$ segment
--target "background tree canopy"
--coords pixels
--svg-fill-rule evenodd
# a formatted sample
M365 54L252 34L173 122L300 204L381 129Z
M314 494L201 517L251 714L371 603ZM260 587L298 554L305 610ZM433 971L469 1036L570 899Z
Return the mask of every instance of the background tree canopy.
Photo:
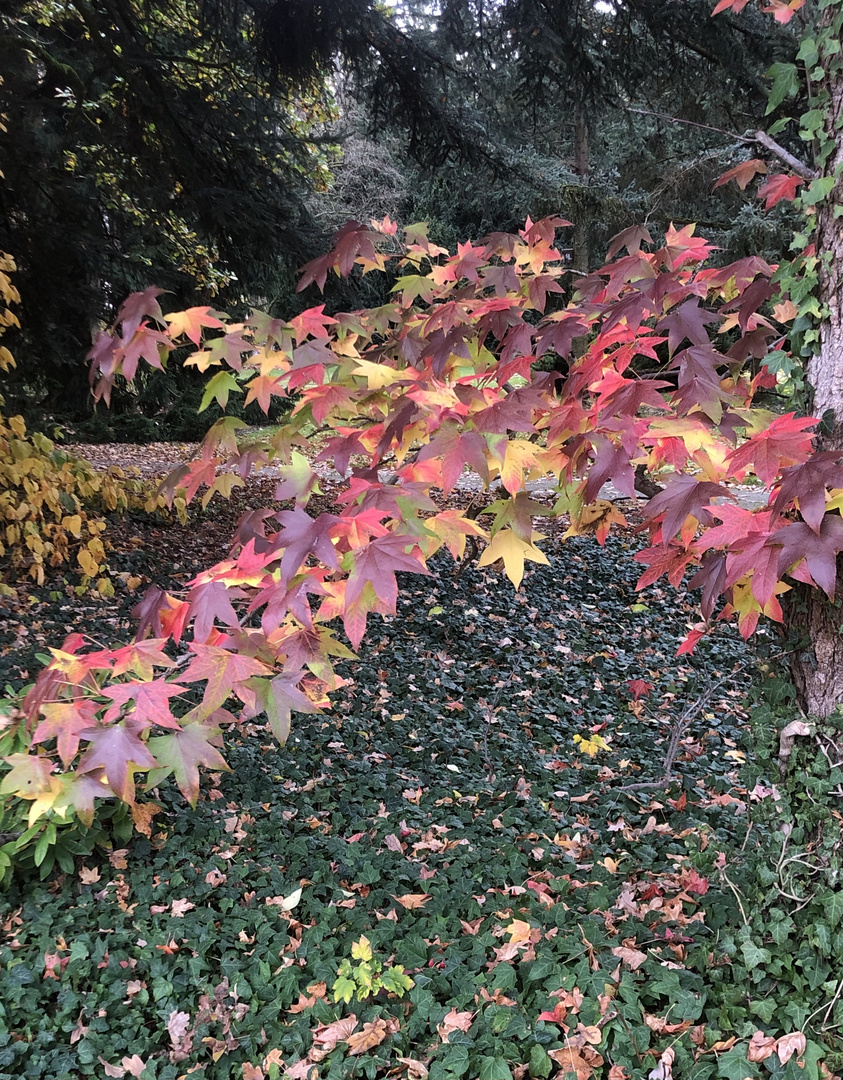
M2 20L2 111L10 117L1 155L5 181L0 247L16 254L25 323L17 373L4 390L13 407L77 419L89 409L81 383L65 369L80 364L95 329L129 291L153 284L171 290L176 306L212 303L236 312L251 303L293 312L293 270L325 245L325 235L348 217L393 214L403 221L430 219L432 238L449 243L557 211L577 222L571 261L581 271L595 266L607 237L632 220L647 220L652 229L699 220L730 259L751 249L774 257L787 247L780 216L763 218L741 193L710 195L713 180L748 151L731 134L753 133L765 113L765 70L793 50L789 32L756 13L711 20L709 0L636 0L619 6L595 2L406 0L387 8L367 0L275 0L137 3L132 0L13 0ZM156 376L137 397L116 404L153 415L191 391L181 382ZM346 282L328 303L354 304Z

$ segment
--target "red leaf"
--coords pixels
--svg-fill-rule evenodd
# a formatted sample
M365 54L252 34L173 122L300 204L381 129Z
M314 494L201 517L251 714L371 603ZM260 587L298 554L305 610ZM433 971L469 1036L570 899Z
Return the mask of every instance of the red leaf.
M162 727L178 730L179 726L169 707L169 699L180 695L185 691L186 687L160 679L155 681L122 683L103 689L102 694L111 699L113 703L104 714L103 720L107 724L119 716L121 708L131 700L136 704L129 717L134 721L142 723L147 727L150 722Z
M826 514L817 535L805 522L793 522L778 531L771 543L781 547L779 571L793 573L793 569L803 560L807 569L816 585L824 591L830 599L834 599L837 571L837 555L843 548L843 520L838 514Z
M732 471L737 473L752 464L755 472L766 486L770 487L784 464L790 466L803 463L812 453L814 434L807 429L814 428L818 422L815 418L797 418L793 412L774 419L763 431L754 434L728 456L727 462Z
M792 201L796 198L799 186L805 182L801 176L779 173L770 176L759 189L757 197L765 200L765 209L769 210L779 202L783 200Z
M679 472L669 479L664 490L655 496L649 503L644 512L644 517L652 520L664 514L661 526L663 544L678 533L689 515L704 525L712 524L712 516L706 508L715 498L724 497L734 500L730 492L721 485L706 481L699 481L693 476Z
M764 161L760 159L754 159L743 162L722 174L713 186L712 191L734 179L737 183L741 191L745 190L749 183L755 175L767 173L767 167Z
M650 691L654 689L654 684L642 679L634 679L632 680L627 680L627 685L635 701L639 700L640 698L649 696Z

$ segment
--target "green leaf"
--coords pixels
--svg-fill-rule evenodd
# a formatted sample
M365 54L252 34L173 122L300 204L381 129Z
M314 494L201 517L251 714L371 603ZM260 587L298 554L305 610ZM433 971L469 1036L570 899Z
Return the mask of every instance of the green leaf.
M332 990L335 1001L342 1001L347 1004L351 1002L357 989L356 984L351 980L344 976L339 976L333 984Z
M220 371L210 379L206 385L198 411L200 413L208 408L212 400L216 399L221 408L226 409L230 392L242 393L242 389L234 376L225 371Z
M807 37L802 40L800 47L797 53L796 59L803 62L807 68L811 68L817 64L819 59L819 54L816 41L811 37Z
M741 949L746 967L750 971L759 966L770 963L771 955L770 951L762 947L758 947L752 941L746 941L741 945Z
M719 1057L717 1064L717 1075L725 1080L744 1080L748 1077L755 1077L759 1075L756 1066L747 1060L747 1053L745 1044L740 1044Z
M543 1080L548 1077L553 1067L553 1062L542 1045L536 1044L531 1048L529 1064L529 1075Z
M812 206L823 201L830 194L834 187L835 181L833 177L829 176L815 178L808 187L802 192L800 197L804 205Z
M512 1073L507 1063L501 1058L485 1056L480 1059L480 1063L478 1073L478 1080L512 1080Z
M766 73L773 81L768 100L766 115L774 111L786 98L794 96L799 91L799 71L795 64L789 63L775 63Z

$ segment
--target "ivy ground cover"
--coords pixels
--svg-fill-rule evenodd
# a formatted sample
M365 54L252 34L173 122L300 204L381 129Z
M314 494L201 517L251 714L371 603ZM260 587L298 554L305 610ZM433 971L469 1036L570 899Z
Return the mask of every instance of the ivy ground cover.
M194 812L162 786L165 812L144 836L45 885L15 884L2 902L0 1077L135 1076L160 1080L196 1075L214 1078L396 1076L445 1080L565 1076L689 1076L817 1075L818 1045L800 1033L810 1008L765 974L765 949L741 916L741 861L747 854L747 793L741 785L746 680L741 640L717 635L686 663L674 659L691 611L635 589L635 565L585 538L570 541L544 566L529 572L519 594L490 570L408 581L398 619L381 619L367 646L341 669L347 682L331 715L301 719L283 751L267 731L242 729L227 750L233 773L210 776ZM338 1001L337 976L344 969L403 967L411 989L368 993L365 972L356 997ZM661 779L672 734L677 779L670 788L623 788Z

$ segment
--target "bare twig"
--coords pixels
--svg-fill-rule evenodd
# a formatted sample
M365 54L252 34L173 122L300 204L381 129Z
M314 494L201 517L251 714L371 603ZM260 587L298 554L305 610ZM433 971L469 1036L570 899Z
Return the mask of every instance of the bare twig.
M671 734L664 762L664 774L660 780L636 783L617 788L618 791L628 791L668 787L680 777L673 776L673 767L681 739L690 722L709 701L716 691L728 680L726 676L708 689L679 716L672 724Z
M631 113L655 117L673 123L686 125L724 135L734 140L750 145L759 144L781 160L800 176L806 179L815 179L819 174L815 170L789 152L764 131L758 130L752 135L740 135L735 132L710 125L689 120L652 110L630 107L625 110Z

